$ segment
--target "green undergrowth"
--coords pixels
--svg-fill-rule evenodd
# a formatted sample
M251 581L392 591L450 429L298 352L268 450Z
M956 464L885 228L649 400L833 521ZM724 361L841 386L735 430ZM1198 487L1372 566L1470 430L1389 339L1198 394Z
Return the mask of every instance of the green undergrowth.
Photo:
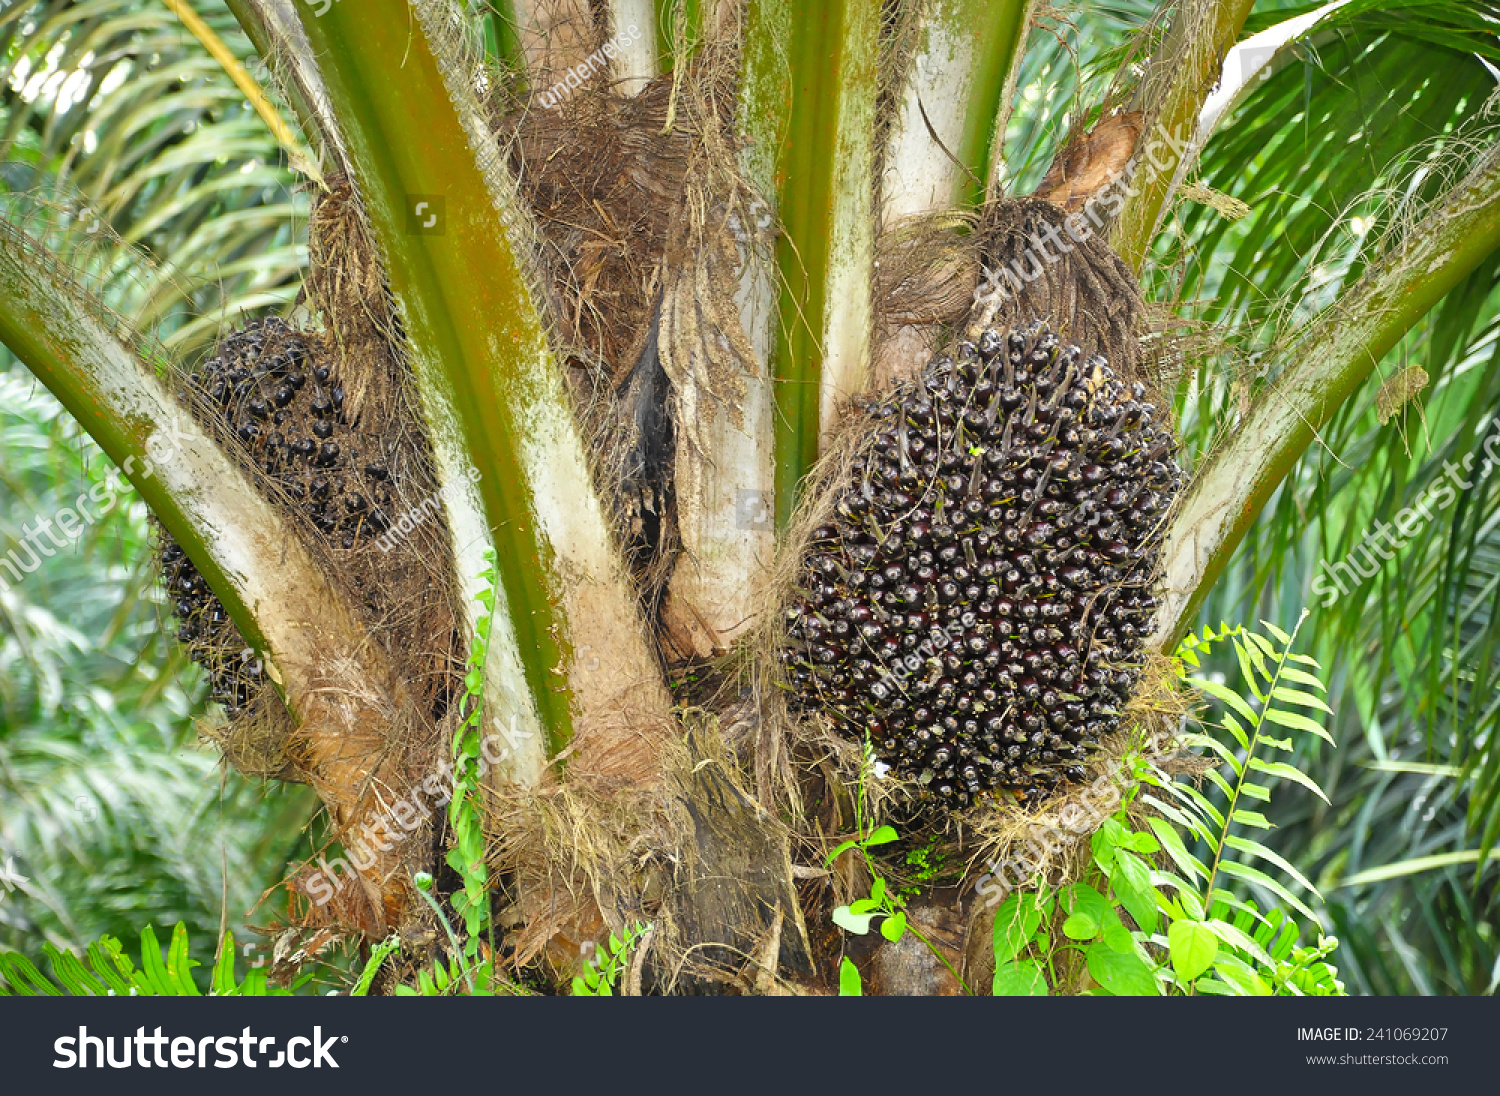
M1298 737L1315 736L1333 744L1318 718L1330 713L1319 663L1293 649L1301 621L1291 635L1266 622L1264 631L1226 627L1188 636L1176 651L1179 677L1212 701L1211 713L1177 743L1214 761L1200 782L1168 775L1147 750L1143 734L1123 757L1119 803L1092 827L1086 865L1078 880L1051 887L1039 873L1013 889L983 881L977 892L997 907L992 927L994 970L989 990L995 996L1098 995L1345 995L1332 959L1338 941L1323 934L1314 905L1323 901L1311 881L1253 835L1272 828L1264 813L1276 783L1287 780L1323 797L1314 780L1278 756L1294 753ZM911 925L906 908L911 893L892 887L874 850L900 839L891 825L868 827L857 811L857 837L838 846L828 860L857 848L873 879L869 895L834 910L833 921L852 935L877 931L893 943L911 931L971 993L945 955ZM1203 654L1220 644L1230 644L1240 670L1240 689L1194 673ZM861 972L847 955L840 964L840 995L862 995ZM926 849L906 859L930 872ZM1304 928L1315 935L1316 943L1303 943Z

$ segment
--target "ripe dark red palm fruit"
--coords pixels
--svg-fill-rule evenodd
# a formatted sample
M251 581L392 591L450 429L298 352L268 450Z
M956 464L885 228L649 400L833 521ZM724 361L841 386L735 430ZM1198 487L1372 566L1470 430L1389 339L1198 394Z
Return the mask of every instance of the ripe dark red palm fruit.
M1125 385L1102 359L1061 344L1045 324L985 332L869 406L870 426L826 524L815 530L788 615L788 642L780 654L795 707L825 713L840 734L870 741L878 758L919 784L929 805L962 808L986 792L1007 788L1024 802L1081 776L1091 747L1119 726L1122 708L1138 682L1156 599L1152 596L1166 512L1182 483L1170 427L1139 384Z

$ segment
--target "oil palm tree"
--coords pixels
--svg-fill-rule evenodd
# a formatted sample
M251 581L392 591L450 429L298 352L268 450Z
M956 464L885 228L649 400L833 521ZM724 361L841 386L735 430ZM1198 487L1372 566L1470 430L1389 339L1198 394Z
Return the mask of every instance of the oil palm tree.
M430 0L343 5L234 0L228 6L264 64L259 80L242 70L221 12L204 19L176 0L171 6L263 119L310 194L308 267L290 317L189 354L256 298L243 281L253 269L284 291L298 275L265 260L270 219L184 199L171 129L128 242L164 247L181 284L124 316L101 305L138 253L90 241L46 203L16 201L0 258L0 337L124 470L160 524L172 582L223 609L211 637L244 657L213 666L236 721L225 756L252 771L311 784L349 855L332 901L302 903L301 923L422 945L439 937L426 880L451 901L479 870L496 939L519 964L570 972L584 942L639 921L659 925L651 978L663 989L808 987L829 976L827 933L809 916L849 881L819 862L853 824L846 775L788 733L776 703L765 636L808 504L862 405L983 322L1042 320L1173 396L1191 478L1168 523L1155 646L1167 651L1203 611L1258 598L1287 613L1315 591L1305 521L1329 542L1434 472L1416 453L1462 452L1483 436L1479 417L1449 410L1416 424L1414 353L1446 410L1491 390L1473 358L1492 319L1490 263L1500 236L1500 157L1483 125L1495 45L1490 5L1356 1L1309 6L1222 0L1102 7L1068 19L1029 1L514 3L475 13ZM1397 674L1415 711L1461 738L1442 758L1469 781L1471 863L1483 869L1497 816L1486 682L1490 664L1483 521L1411 543L1426 569L1385 633L1369 633L1358 593L1342 601L1343 632L1390 653L1370 676L1350 669L1355 693ZM310 367L345 450L315 450L346 477L290 481L259 457L256 423L216 420L208 395L271 355L266 392L294 412ZM92 6L20 6L6 17L12 89L73 87L83 105L100 95L115 48ZM11 99L10 122L43 170L106 183L83 114ZM483 838L433 818L425 782L458 736L485 759ZM375 545L302 497L335 489L351 515L381 511ZM953 878L929 895L935 918L958 926L983 915ZM308 898L329 882L328 857L293 880ZM396 833L383 819L410 801L426 806ZM1404 628L1453 639L1390 642ZM932 990L939 970L891 989Z

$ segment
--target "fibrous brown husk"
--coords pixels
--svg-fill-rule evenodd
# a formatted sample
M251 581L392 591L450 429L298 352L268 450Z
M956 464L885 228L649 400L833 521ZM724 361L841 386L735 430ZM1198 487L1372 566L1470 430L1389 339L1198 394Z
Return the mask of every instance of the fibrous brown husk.
M574 356L569 365L595 373L612 388L617 388L640 355L649 330L658 269L672 219L681 202L693 135L686 125L665 126L674 88L670 75L653 80L639 95L623 100L585 88L550 110L535 102L521 112L497 119L501 133L510 136L511 163L542 238L540 264L556 298L551 311L557 339Z
M1062 340L1078 345L1086 355L1101 353L1125 382L1142 381L1156 397L1173 381L1167 349L1148 349L1142 341L1151 320L1134 275L1082 213L1074 223L1081 242L1067 231L1068 212L1050 202L1032 197L994 201L974 214L944 212L911 219L880 236L876 290L878 332L873 379L878 390L915 375L956 325L971 339L987 326L1010 327L1038 318L1047 319Z
M1144 304L1134 274L1084 219L1076 235L1087 235L1081 242L1067 231L1068 213L1047 201L1028 198L996 202L986 209L982 228L981 275L968 325L970 338L989 325L1010 326L1038 317L1048 319L1062 340L1078 345L1085 354L1102 354L1125 383L1144 382L1155 396L1160 394L1160 379L1142 350L1140 339Z
M508 141L510 161L538 231L537 261L555 345L568 370L585 435L595 440L597 480L628 551L649 608L665 581L673 545L671 464L676 432L666 406L671 395L658 353L661 262L670 227L682 200L693 132L685 126L666 124L674 95L671 76L656 79L634 98L615 98L599 83L587 83L572 96L548 108L541 97L496 118L496 128Z
M730 131L734 49L716 41L706 44L686 69L660 76L632 97L619 97L601 75L561 101L542 95L521 106L500 101L495 126L508 141L510 160L538 233L537 263L555 341L570 373L584 431L594 442L597 478L628 551L647 611L654 615L679 545L675 524L675 454L678 444L696 445L695 424L717 409L697 403L686 413L672 414L684 398L712 401L735 417L744 360L755 360L734 307L735 224L744 224L748 197L733 168Z
M518 969L540 961L554 979L565 981L576 973L590 943L640 924L652 926L652 944L641 974L650 993L721 993L745 979L759 942L777 924L779 968L805 975L812 973L800 908L789 888L788 832L745 791L734 759L724 750L712 717L684 711L684 738L666 748L664 765L672 775L670 789L608 788L595 781L570 780L494 801L488 812L492 864L509 878L516 901L503 916L512 962Z

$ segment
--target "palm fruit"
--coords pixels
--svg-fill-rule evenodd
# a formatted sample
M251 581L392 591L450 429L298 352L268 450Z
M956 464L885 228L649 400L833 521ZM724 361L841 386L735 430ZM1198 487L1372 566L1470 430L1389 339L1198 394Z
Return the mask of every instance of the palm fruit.
M395 485L386 459L346 421L344 389L329 367L319 362L314 341L276 317L252 323L226 337L190 378L189 406L273 495L278 488L331 548L347 551L361 547L390 527ZM232 718L252 704L264 673L260 657L247 648L225 610L179 545L163 534L161 556L163 575L173 614L179 620L178 638L188 645L190 656L207 670L213 696Z
M878 758L918 784L927 806L962 807L994 789L1009 789L1022 803L1081 776L1091 747L1115 728L1139 678L1156 600L1152 597L1165 514L1182 483L1173 436L1139 384L1125 385L1100 356L1086 358L1039 323L1007 333L991 328L867 407L871 429L854 455L828 522L814 531L789 609L781 664L796 708L826 713L837 732L860 741L868 735Z

